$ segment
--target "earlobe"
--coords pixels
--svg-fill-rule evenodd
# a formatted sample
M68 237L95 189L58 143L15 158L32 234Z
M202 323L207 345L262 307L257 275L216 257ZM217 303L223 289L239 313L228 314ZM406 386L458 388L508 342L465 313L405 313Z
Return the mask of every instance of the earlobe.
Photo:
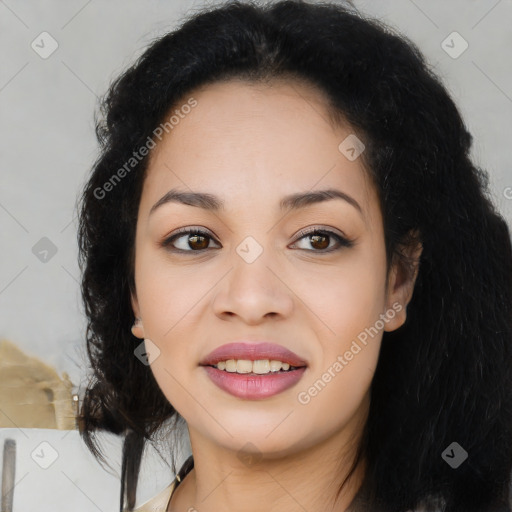
M141 319L140 318L136 318L131 328L131 331L134 336L140 339L144 339L145 337Z
M135 320L131 328L131 331L134 336L140 339L145 339L144 331L137 299L132 293L131 298L132 309L135 316Z

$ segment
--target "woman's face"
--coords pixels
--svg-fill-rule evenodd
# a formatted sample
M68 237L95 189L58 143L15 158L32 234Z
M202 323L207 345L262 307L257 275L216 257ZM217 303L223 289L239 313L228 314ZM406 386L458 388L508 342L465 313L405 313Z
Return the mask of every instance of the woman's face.
M220 449L238 450L246 446L271 458L307 448L335 437L352 441L366 419L370 384L376 367L383 330L394 330L405 321L405 306L411 295L412 283L401 282L393 270L386 295L386 265L383 224L375 190L365 175L350 128L331 128L319 92L305 85L276 82L271 86L229 81L198 89L193 108L177 108L180 114L152 152L138 212L135 271L136 295L131 296L134 313L143 320L132 332L146 342L151 370L167 399L187 421L192 442L208 442ZM227 352L242 363L226 363L227 370L201 365L212 351L228 343L256 344L273 343L296 354L302 367L286 374L278 363L264 362L288 358L278 352L234 352ZM211 201L167 201L150 210L169 191L207 194L223 205L213 209ZM329 189L339 191L341 196L325 200L281 204L284 198ZM263 361L251 367L252 359ZM177 232L189 228L193 234ZM322 233L307 234L315 228Z

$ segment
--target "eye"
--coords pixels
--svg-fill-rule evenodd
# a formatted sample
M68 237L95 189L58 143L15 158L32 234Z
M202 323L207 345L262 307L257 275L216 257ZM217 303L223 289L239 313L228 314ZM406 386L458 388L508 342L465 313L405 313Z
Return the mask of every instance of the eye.
M162 242L162 246L174 252L199 252L208 249L209 244L209 240L213 240L212 236L209 233L198 228L180 228L177 233L167 238ZM174 241L179 241L180 239L184 239L175 246Z
M180 228L177 233L166 239L162 242L162 246L169 249L170 251L179 252L199 252L208 248L209 244L208 240L214 240L209 233L197 228ZM174 242L178 240L183 239L178 245L181 247L175 247Z
M200 228L180 228L178 232L167 238L161 244L163 247L173 252L199 252L207 250L213 237L207 232L201 229ZM300 236L294 244L295 245L303 239L309 238L310 245L319 250L304 249L310 252L314 252L327 253L337 251L344 247L352 247L354 242L332 231L314 228L307 230L302 230L299 234ZM332 247L330 241L335 241L339 245L336 247Z
M299 239L294 244L303 239L309 238L309 243L312 247L316 247L318 250L313 251L306 249L311 252L327 253L339 250L343 247L353 247L354 242L332 231L314 228L309 230L301 230ZM329 240L333 240L338 243L338 247L331 248L329 249L330 244Z

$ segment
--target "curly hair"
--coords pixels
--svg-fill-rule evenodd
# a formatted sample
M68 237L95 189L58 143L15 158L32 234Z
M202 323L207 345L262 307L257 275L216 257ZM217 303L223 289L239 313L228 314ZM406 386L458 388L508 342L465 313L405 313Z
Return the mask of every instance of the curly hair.
M139 203L149 156L139 158L116 184L111 179L154 134L155 130L196 87L236 77L253 82L282 78L301 80L313 84L328 97L331 121L346 121L366 144L363 160L378 193L383 219L388 270L394 258L406 265L402 248L419 234L423 248L412 299L407 307L407 321L396 331L384 333L377 367L371 386L371 405L358 452L367 462L364 484L369 496L369 510L404 511L421 505L442 507L443 512L509 511L508 494L512 464L512 248L509 228L489 197L487 173L470 160L471 137L452 98L413 42L379 20L365 17L350 7L332 3L285 0L258 6L252 1L232 1L194 13L175 30L154 41L135 63L112 83L101 104L101 115L95 126L101 151L80 197L78 240L82 295L87 319L87 351L93 371L80 407L79 432L93 454L104 461L94 433L100 429L124 436L121 484L121 511L125 499L129 510L133 510L141 459L146 442L152 442L167 422L180 416L161 391L149 368L134 357L134 337L130 330L134 317L129 295L134 291L134 242ZM470 455L455 471L443 459L441 454L455 441Z

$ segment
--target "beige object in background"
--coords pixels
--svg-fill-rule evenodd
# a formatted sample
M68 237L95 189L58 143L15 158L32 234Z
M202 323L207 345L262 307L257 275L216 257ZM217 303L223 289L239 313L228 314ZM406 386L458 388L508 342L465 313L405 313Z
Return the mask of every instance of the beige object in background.
M76 428L76 417L72 391L73 385L67 373L63 372L62 379L54 369L35 357L28 356L14 344L6 340L0 340L0 428L43 428L65 430L72 430Z

